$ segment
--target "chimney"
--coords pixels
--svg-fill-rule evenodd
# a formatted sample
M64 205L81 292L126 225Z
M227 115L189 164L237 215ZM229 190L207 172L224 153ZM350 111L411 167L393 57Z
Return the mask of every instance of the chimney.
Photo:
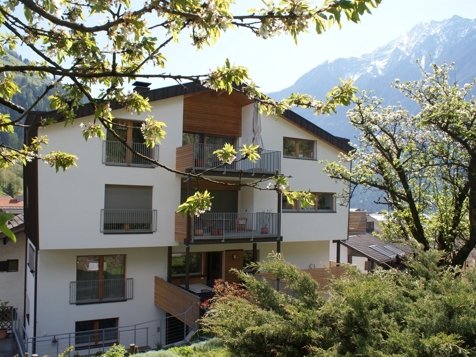
M145 92L150 90L149 87L151 84L152 83L137 81L136 80L133 84L134 88L134 92L135 90L138 94L139 93Z

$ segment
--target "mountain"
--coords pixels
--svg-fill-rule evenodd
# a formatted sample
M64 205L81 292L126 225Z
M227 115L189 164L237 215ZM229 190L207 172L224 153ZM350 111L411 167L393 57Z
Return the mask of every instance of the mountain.
M467 19L456 16L443 21L418 24L407 33L370 53L359 57L343 58L324 62L299 78L292 86L278 92L268 93L270 97L281 99L293 93L307 93L319 98L325 98L326 93L334 86L338 84L338 78L352 79L359 90L374 91L376 96L385 99L384 105L393 105L400 101L411 112L415 112L419 109L413 102L409 101L389 85L397 78L401 81L416 80L421 77L421 72L415 60L419 60L420 65L427 69L431 62L439 63L455 63L456 69L454 79L461 84L472 82L476 75L476 67L473 62L476 55L476 20ZM347 109L341 107L337 114L330 117L326 116L315 117L310 110L299 109L293 110L336 136L348 138L354 142L358 134L349 124L345 114ZM374 203L382 195L377 192L364 192L359 188L351 203L352 207L360 207L372 212L388 208Z
M356 86L361 90L374 90L377 96L385 99L385 104L390 105L400 101L406 105L404 97L389 85L397 78L403 81L420 79L421 73L415 60L419 60L421 65L427 67L430 62L443 63L456 62L456 80L460 83L469 83L476 77L476 67L473 63L476 52L476 21L456 16L443 21L418 24L407 33L370 53L360 57L342 58L322 63L299 78L292 86L278 92L268 93L270 97L281 99L293 93L307 93L319 98L324 98L326 93L334 86L338 84L338 78L353 79ZM312 111L300 109L295 111L324 129L337 136L353 139L356 133L349 124L345 116L346 108L341 108L336 115L330 117L324 116L319 117L313 116ZM410 105L409 109L417 110Z

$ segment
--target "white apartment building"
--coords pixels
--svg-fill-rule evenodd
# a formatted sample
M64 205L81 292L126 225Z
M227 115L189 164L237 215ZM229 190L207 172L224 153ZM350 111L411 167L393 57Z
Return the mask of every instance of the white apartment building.
M312 190L318 198L314 207L305 210L279 201L276 192L257 190L249 187L229 186L200 181L200 189L208 189L214 198L211 212L188 221L176 213L178 205L197 188L197 182L150 164L134 155L113 138L83 140L79 125L93 120L92 110L86 106L78 111L74 126L64 124L57 113L32 113L26 124L33 124L25 138L46 134L51 142L44 152L61 150L78 156L77 167L58 173L43 163L31 162L25 167L25 218L29 252L25 294L28 317L24 319L28 335L39 338L29 348L41 354L40 348L56 348L60 351L69 343L79 350L87 344L100 347L104 340L128 344L128 339L117 332L101 333L110 329L158 320L185 310L193 295L175 295L179 286L187 287L191 284L212 285L215 278L237 281L229 269L233 267L240 269L251 259L265 259L270 252L280 251L288 261L302 268L329 266L329 260L337 260L333 241L347 239L348 208L337 205L334 194L344 188L323 173L321 160L337 160L338 152L348 152L351 148L344 139L335 137L291 111L280 117L262 115L258 124L254 103L239 93L218 93L192 84L142 91L152 104L152 112L136 116L121 108L114 108L117 130L137 150L169 167L187 172L203 172L218 163L212 152L227 142L238 146L252 143L260 135L263 142L260 160L254 164L245 160L215 171L207 171L207 176L224 183L251 182L279 172L293 177L289 179L291 189ZM139 127L149 114L166 123L166 137L160 146L150 150L144 146ZM169 343L166 326L150 323L144 333L149 346ZM33 125L46 117L56 117L58 123L42 128ZM187 258L190 262L188 274L185 267Z

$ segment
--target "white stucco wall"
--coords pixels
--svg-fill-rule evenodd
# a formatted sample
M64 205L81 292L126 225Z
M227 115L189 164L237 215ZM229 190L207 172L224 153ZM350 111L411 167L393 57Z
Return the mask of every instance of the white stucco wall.
M38 299L37 336L56 335L73 332L75 331L75 322L79 321L112 318L119 318L119 326L127 326L159 319L164 317L163 311L154 305L154 277L156 276L166 279L167 263L167 248L145 248L123 249L68 250L42 250L39 254ZM76 266L77 256L84 255L112 255L115 254L126 254L126 278L133 278L133 299L121 302L115 302L80 305L73 305L69 303L69 290L71 281L76 281ZM149 329L149 340L152 346L160 339L156 328Z
M24 306L24 293L25 271L25 254L26 238L24 232L16 233L16 243L8 238L5 241L5 245L2 238L0 241L0 261L13 260L18 260L18 272L0 272L0 300L3 302L9 301L8 305L18 309L20 316L23 316Z
M77 167L71 168L64 172L55 173L55 170L45 165L39 165L39 197L40 249L68 249L122 247L149 247L174 245L174 221L174 212L179 204L180 180L175 175L160 168L146 168L107 166L102 163L102 141L98 139L90 139L87 143L82 137L79 122L88 122L89 118L77 119L74 127L69 126L65 127L62 122L41 130L41 135L47 134L50 140L50 145L46 151L60 150L78 155ZM157 210L157 232L150 234L118 234L108 235L100 233L100 212L104 206L105 184L153 186L152 208ZM154 103L152 113L156 119L167 122L166 137L159 149L159 159L165 165L175 168L175 151L182 143L182 96ZM131 119L145 119L149 113L145 113L138 118L134 118L124 110L115 112L116 118Z

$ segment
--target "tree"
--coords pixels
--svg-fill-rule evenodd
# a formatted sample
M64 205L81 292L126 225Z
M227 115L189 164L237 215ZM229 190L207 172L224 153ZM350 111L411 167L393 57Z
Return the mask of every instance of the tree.
M373 274L364 274L349 266L347 276L333 281L325 299L318 293L317 284L307 273L284 261L281 255L271 256L269 260L252 265L254 269L263 270L286 282L287 288L293 292L291 296L282 291L278 292L265 280L260 282L255 276L240 272L236 272L243 281L243 286L216 285L215 294L208 312L202 320L202 327L220 338L232 356L410 356L476 356L475 341L476 314L473 295L476 282L476 269L445 268L437 265L441 252L430 250L418 253L418 259L407 261L407 271L377 269Z
M221 67L205 75L167 74L165 51L168 44L177 40L180 33L189 33L194 47L199 49L212 44L228 29L240 29L251 32L264 39L284 33L293 36L296 41L298 35L313 26L319 34L336 24L340 27L344 19L358 23L363 14L378 6L382 0L355 0L325 1L321 7L302 1L282 1L279 5L271 2L244 15L231 13L232 0L212 0L208 1L184 0L169 2L156 0L137 3L126 0L107 2L99 0L88 1L47 0L40 3L30 0L8 0L0 8L0 23L2 27L0 55L5 55L4 45L12 50L18 45L27 46L40 60L11 65L0 65L4 80L0 83L0 104L21 113L20 117L12 121L8 114L0 114L0 130L11 132L42 98L46 97L52 88L61 88L51 97L51 108L63 116L66 124L73 122L76 110L84 104L91 105L96 119L82 128L85 139L96 137L104 138L106 129L127 147L126 143L112 128L112 106L123 106L135 114L150 110L150 105L139 93L124 91L125 82L142 78L158 78L197 82L215 90L238 90L260 103L262 110L279 113L294 105L312 108L318 113L332 113L337 105L348 104L355 91L350 82L343 82L332 90L323 102L305 95L293 95L279 104L262 94L249 77L246 68L231 65L228 61ZM49 143L47 137L38 137L17 150L0 142L0 168L19 162L24 163L37 158L60 170L75 165L75 156L60 152L41 155L38 150ZM14 73L24 73L42 78L49 77L53 82L45 86L33 104L24 108L12 98L20 89L14 81ZM153 146L164 138L164 124L150 117L144 124L143 132L147 146ZM162 69L146 73L144 69L148 64ZM45 119L40 125L48 125L53 119ZM257 147L245 149L251 156ZM233 149L223 151L225 157L231 155ZM156 165L175 172L155 160ZM192 213L191 206L185 206L184 210Z
M453 265L462 265L476 245L476 131L474 125L476 118L476 103L472 93L474 83L460 87L457 83L451 83L450 73L454 66L431 64L431 71L427 72L422 68L422 79L414 82L400 83L397 78L393 86L419 105L420 112L412 115L400 105L383 108L381 100L364 93L348 113L350 123L361 132L356 150L349 155L342 155L341 162L352 160L352 172L339 163L329 163L325 168L331 177L353 184L381 190L384 198L381 202L393 208L387 215L384 234L388 239L415 240L427 250L434 247L445 252L443 261Z

